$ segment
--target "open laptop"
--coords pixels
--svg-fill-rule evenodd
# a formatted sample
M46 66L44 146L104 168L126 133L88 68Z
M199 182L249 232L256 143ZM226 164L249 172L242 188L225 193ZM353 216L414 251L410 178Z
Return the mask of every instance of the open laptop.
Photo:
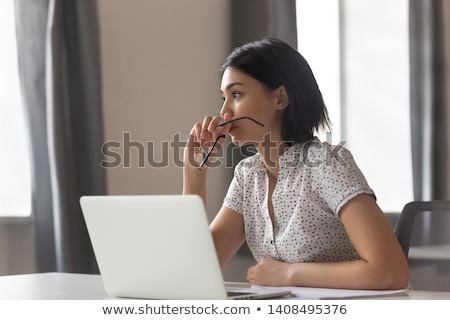
M153 299L187 300L228 299L260 299L280 297L289 295L291 291L279 291L262 288L226 288L209 228L208 221L201 198L194 195L140 195L138 196L84 196L80 198L80 203L106 292L111 296L118 297Z

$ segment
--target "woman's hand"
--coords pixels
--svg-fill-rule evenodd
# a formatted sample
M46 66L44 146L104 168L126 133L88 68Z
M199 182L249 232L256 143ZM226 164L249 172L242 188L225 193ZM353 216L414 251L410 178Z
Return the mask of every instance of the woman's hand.
M218 126L223 120L219 117L206 116L201 124L200 121L194 125L190 132L184 152L183 188L183 194L197 194L201 196L206 205L206 169L211 162L212 158L218 151L225 138L217 139L221 136L228 134L232 124L228 124L224 126ZM210 150L202 147L206 144L211 145L216 140L218 141L207 162L201 167L199 165L203 159L200 159ZM230 117L227 113L224 116L224 121L228 121Z
M214 156L218 152L220 147L224 140L224 138L231 128L231 123L224 126L218 126L223 120L219 117L206 116L201 124L200 122L195 124L191 130L184 154L185 169L199 169L203 170L207 168ZM208 153L209 149L216 140L217 142L207 163L200 168L199 164L201 163L206 153ZM224 121L228 121L229 116L225 113Z
M248 268L247 275L247 280L250 284L254 285L267 286L288 286L289 284L287 280L288 275L291 264L277 261L269 258L263 258L254 266Z

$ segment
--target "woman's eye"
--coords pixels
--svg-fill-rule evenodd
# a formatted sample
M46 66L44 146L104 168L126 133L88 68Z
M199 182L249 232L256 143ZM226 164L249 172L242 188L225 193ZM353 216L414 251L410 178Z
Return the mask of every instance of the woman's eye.
M232 97L234 99L241 97L243 95L239 92L232 92L230 97ZM225 96L223 96L221 97L224 102L227 98L226 96Z

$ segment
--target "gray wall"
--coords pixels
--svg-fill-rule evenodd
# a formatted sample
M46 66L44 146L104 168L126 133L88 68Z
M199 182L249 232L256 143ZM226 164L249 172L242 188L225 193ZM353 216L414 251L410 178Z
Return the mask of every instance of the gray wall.
M144 155L135 148L125 148L122 152L131 151L131 165L128 169L123 166L108 170L108 187L111 194L142 194L182 193L182 168L172 161L174 152L163 152L162 143L169 143L177 133L184 142L195 121L201 121L206 114L217 114L221 106L221 98L219 92L220 79L218 67L228 53L228 2L221 0L193 0L189 1L145 0L124 1L120 0L99 0L99 7L101 23L103 75L103 98L106 140L123 142L123 134L128 132L132 140L145 144L154 141L154 148L144 147ZM223 182L225 169L211 171L210 179L219 183L211 190L208 205L208 211L213 213L217 210L225 191ZM145 156L152 149L155 153L153 157L155 161L170 160L165 168L155 168L147 165L143 168L139 168L138 155Z
M185 139L195 121L201 121L206 114L218 114L221 106L221 98L219 92L220 78L218 67L230 51L229 42L229 1L219 0L192 0L188 1L170 0L98 0L101 29L101 37L104 115L105 123L105 141L123 141L123 133L128 132L132 140L145 144L153 140L155 147L154 160L161 161L163 156L161 143L172 141L177 132L181 140ZM182 169L171 160L165 168L138 167L137 148L131 148L130 168L121 167L107 169L108 189L110 194L176 194L182 192ZM16 223L0 221L0 275L35 272L32 221ZM232 173L224 168L218 168L209 174L210 185L207 209L211 219L220 206ZM174 156L172 151L165 158Z

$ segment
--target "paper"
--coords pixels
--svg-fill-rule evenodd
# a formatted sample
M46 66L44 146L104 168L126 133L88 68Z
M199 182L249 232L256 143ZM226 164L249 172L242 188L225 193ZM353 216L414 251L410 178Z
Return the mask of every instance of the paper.
M408 296L408 288L400 290L359 290L337 289L323 288L301 287L276 287L277 290L286 290L291 291L293 296L302 299L309 299L313 300L320 299L349 299L362 298L381 297ZM266 287L262 286L264 288L269 288L274 289L274 287ZM256 287L261 287L261 286L253 286Z

